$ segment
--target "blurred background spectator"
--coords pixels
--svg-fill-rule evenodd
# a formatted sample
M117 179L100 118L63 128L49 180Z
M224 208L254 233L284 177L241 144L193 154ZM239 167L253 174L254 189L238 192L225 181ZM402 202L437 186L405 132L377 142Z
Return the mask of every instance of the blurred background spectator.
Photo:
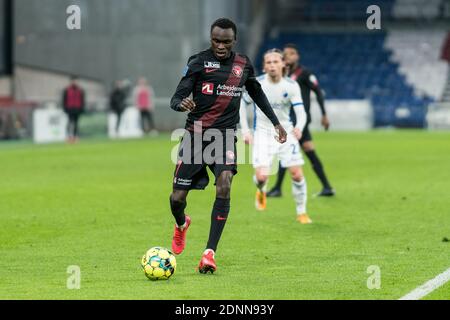
M63 105L64 111L68 117L68 125L67 130L68 142L71 143L77 142L79 138L79 129L78 125L79 119L84 110L85 106L85 94L82 88L78 85L76 77L72 77L70 85L64 89L63 94Z
M158 133L155 129L154 118L154 91L152 87L148 83L146 77L142 77L138 79L138 83L135 88L133 96L134 96L135 105L139 109L141 116L141 123L142 129L145 134L151 133L154 135Z
M126 103L127 95L126 89L124 81L120 80L117 80L114 85L114 87L110 95L110 108L112 112L116 114L116 132L118 135L120 126L122 114L126 107Z

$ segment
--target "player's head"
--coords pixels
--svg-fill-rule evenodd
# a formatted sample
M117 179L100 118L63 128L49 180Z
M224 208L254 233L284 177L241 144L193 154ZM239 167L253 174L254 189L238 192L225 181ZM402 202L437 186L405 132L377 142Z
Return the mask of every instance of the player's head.
M281 50L277 49L271 49L267 51L266 51L264 55L264 66L263 68L265 73L266 73L272 78L280 78L284 76L285 62L284 63L283 53Z
M123 86L123 84L122 80L116 80L114 83L114 87L118 89L122 88Z
M236 25L230 19L224 18L220 18L215 21L211 26L210 34L211 38L211 48L213 51L215 56L220 60L228 58L234 45L235 45L237 33Z
M138 85L143 86L147 85L147 79L144 77L140 77L138 80Z
M284 55L285 61L288 66L290 66L294 65L298 63L300 59L300 54L298 49L296 45L292 43L289 43L284 46Z

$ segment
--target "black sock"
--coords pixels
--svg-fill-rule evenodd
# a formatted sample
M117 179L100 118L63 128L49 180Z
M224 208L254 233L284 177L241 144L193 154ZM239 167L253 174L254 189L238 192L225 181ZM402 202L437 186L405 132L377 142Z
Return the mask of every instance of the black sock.
M281 166L281 164L279 164L279 169L277 175L277 180L273 188L273 189L277 189L281 191L281 188L285 175L287 169Z
M69 138L70 137L74 137L74 122L73 118L69 118L68 131Z
M317 155L316 156L315 150L311 150L313 151L309 151L305 152L310 161L311 161L313 169L320 180L323 186L323 188L326 188L331 189L332 188L326 176L321 162Z
M79 119L75 120L74 125L74 137L78 137L78 120Z
M209 238L207 245L207 249L211 249L216 251L217 247L219 241L227 219L229 213L230 207L230 199L216 198L213 208L211 216L211 224Z
M116 130L117 134L119 132L121 119L121 115L119 112L117 115Z
M185 221L185 217L184 210L187 204L186 202L174 201L171 196L170 199L170 204L172 213L175 219L178 226L180 226L184 225Z

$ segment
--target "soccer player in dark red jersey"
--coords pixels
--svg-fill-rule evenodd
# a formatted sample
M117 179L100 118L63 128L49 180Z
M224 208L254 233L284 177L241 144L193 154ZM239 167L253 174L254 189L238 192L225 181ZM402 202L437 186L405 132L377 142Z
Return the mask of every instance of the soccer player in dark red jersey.
M209 181L206 168L209 167L215 176L216 196L212 211L209 239L198 267L199 273L216 272L215 252L230 210L230 193L232 178L237 172L236 145L236 126L239 121L240 101L244 86L253 100L274 125L277 133L276 139L283 144L288 134L280 124L255 76L253 67L248 57L232 50L236 42L237 31L234 23L230 19L220 18L213 23L210 30L211 44L210 48L190 57L182 78L171 100L171 109L188 112L184 135L179 149L178 160L174 174L173 191L170 197L171 210L176 222L172 244L172 249L175 254L180 254L184 249L186 242L186 233L192 220L185 212L187 195L191 189L204 189ZM207 160L205 156L212 145L216 149Z
M289 72L289 77L298 82L300 88L305 110L307 114L307 123L303 131L301 139L299 141L301 147L310 161L315 172L322 184L322 191L316 195L321 196L334 196L335 192L328 180L321 162L317 154L312 140L312 136L309 129L309 125L311 121L310 104L310 95L312 90L315 93L322 115L321 123L325 130L329 129L330 123L325 110L323 94L315 75L303 66L299 64L300 58L300 54L295 44L287 44L284 48L284 56ZM287 169L280 166L278 173L277 180L274 187L267 193L267 197L277 197L281 196L281 186ZM294 121L296 117L292 117Z

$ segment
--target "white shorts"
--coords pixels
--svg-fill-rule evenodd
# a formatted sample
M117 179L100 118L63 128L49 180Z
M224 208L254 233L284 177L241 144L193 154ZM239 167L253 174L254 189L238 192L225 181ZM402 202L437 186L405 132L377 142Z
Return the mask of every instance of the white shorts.
M255 130L254 135L252 153L253 168L264 167L271 168L274 156L278 156L282 167L286 168L296 166L302 166L304 162L300 149L299 143L292 132L288 133L286 142L282 144L276 141L274 137L275 133L262 130Z

